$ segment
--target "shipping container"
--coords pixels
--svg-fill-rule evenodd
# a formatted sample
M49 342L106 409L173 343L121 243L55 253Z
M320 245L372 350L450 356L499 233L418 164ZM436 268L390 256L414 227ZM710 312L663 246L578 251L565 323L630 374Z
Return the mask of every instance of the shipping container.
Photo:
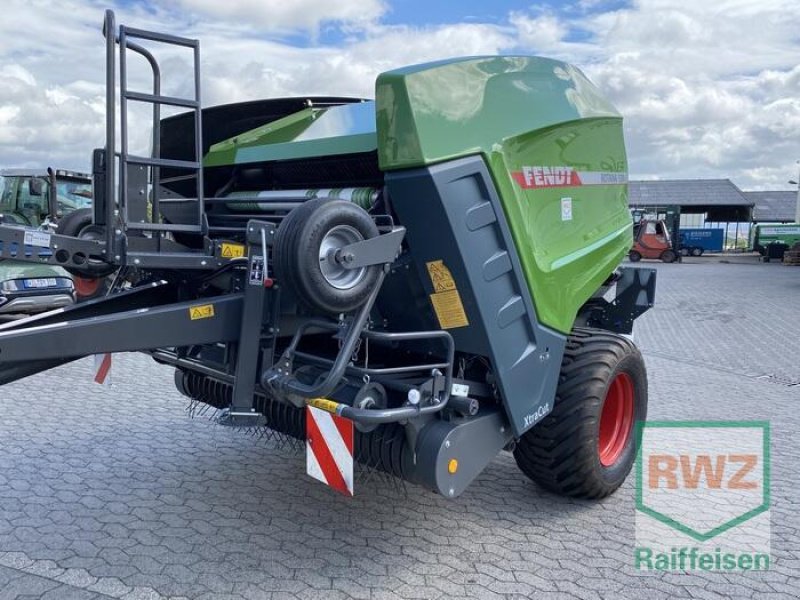
M686 256L699 256L706 252L721 252L723 249L724 230L720 228L686 228L680 230L680 241L681 253Z

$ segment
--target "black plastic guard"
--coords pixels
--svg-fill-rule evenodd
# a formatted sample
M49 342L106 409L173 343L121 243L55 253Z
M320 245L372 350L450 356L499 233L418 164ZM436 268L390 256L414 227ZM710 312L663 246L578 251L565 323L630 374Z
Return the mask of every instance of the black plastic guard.
M654 303L657 271L651 268L640 268L622 267L617 271L620 275L616 282L616 293L614 299L610 301L604 299L590 314L587 325L623 334L632 334L634 320L651 308Z
M386 173L386 181L393 206L401 224L407 228L406 238L415 264L429 298L436 293L430 264L439 262L449 270L461 301L466 321L455 314L450 327L441 323L454 337L457 350L487 356L491 361L507 418L517 438L552 410L566 337L538 323L534 306L499 198L485 163L480 156L472 156L428 167Z

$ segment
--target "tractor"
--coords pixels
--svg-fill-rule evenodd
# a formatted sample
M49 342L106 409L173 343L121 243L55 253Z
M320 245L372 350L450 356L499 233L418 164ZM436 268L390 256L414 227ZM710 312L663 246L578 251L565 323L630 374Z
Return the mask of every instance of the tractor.
M219 425L271 431L306 443L308 473L352 494L352 473L344 458L454 499L503 451L511 452L523 473L546 490L573 497L602 498L617 490L631 470L636 451L635 423L646 420L648 394L645 364L630 336L635 319L654 305L656 271L619 266L634 241L627 201L627 164L621 116L580 70L564 62L528 56L492 56L451 59L395 69L377 76L374 100L332 96L271 99L205 108L201 104L199 41L116 24L112 11L105 16L107 98L105 147L93 151L93 236L38 235L12 225L0 226L0 256L60 266L85 278L113 278L112 289L104 298L0 326L0 385L97 353L139 351L174 369L176 387L194 403L214 408ZM163 94L155 48L167 46L190 53L195 75L187 98ZM152 109L152 152L136 155L129 146L128 108L136 102ZM153 70L152 89L131 88L127 73L133 56ZM184 111L162 119L164 105ZM120 139L114 128L119 101Z
M0 170L0 223L8 223L51 232L56 231L63 235L82 237L97 237L92 222L92 181L90 175L65 169L32 169L20 168ZM17 277L17 285L9 283L6 291L17 291L20 295L10 298L0 312L33 312L56 308L70 304L75 300L82 301L102 296L106 290L106 281L68 273L61 266L35 265L24 265L12 260L6 260L0 267L0 279L8 281L11 276Z

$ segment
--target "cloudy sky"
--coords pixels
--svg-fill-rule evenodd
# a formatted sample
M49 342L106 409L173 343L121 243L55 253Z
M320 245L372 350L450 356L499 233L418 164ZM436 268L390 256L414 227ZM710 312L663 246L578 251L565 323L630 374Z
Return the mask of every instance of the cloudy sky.
M118 22L201 39L204 105L283 95L325 94L370 96L377 73L403 65L458 55L527 53L560 58L576 64L609 96L625 118L631 178L729 177L743 189L792 189L786 182L796 177L800 146L800 13L796 0L599 0L527 2L515 0L190 0L3 0L0 24L0 166L52 166L89 170L89 151L104 140L104 48L100 30L104 8L115 8ZM165 91L185 92L191 83L186 54L164 55L165 76L173 85ZM147 139L145 120L134 114L132 138L139 143ZM131 65L133 80L144 84L143 71Z

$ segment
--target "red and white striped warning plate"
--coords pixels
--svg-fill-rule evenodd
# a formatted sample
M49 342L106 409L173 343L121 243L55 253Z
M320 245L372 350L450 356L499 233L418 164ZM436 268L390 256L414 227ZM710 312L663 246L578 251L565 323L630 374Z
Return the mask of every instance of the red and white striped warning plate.
M351 420L330 413L308 405L306 416L306 437L307 473L312 477L349 496L353 496L353 469L354 428Z

